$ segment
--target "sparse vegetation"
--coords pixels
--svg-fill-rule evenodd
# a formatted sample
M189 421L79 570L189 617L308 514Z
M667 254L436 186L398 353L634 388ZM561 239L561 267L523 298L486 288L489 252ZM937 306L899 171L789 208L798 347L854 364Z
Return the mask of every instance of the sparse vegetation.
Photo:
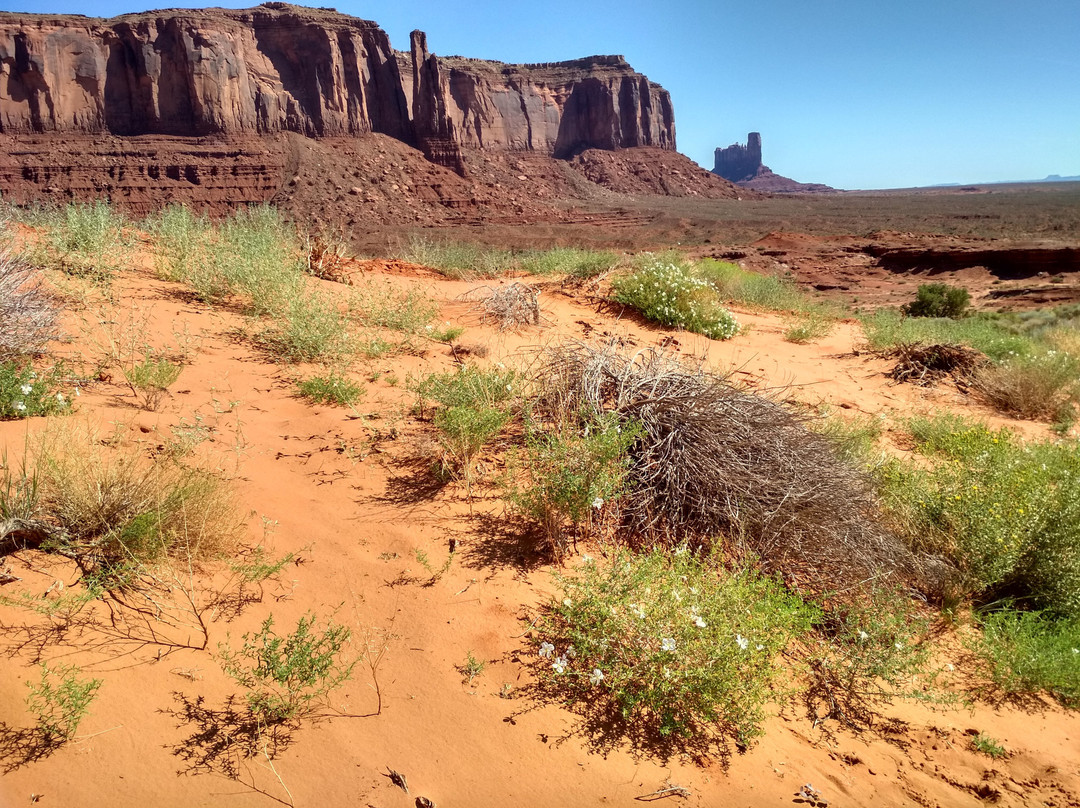
M0 362L0 420L7 420L62 413L70 411L70 398L62 392L63 369L57 364L47 371L37 372L30 363L12 360Z
M358 402L365 393L364 389L347 377L332 371L327 375L314 377L298 382L298 390L302 396L316 403L323 404L337 404L343 406L349 406Z
M973 736L971 740L971 747L976 751L986 755L994 759L1000 759L1007 756L1007 752L1003 746L995 739L981 732Z
M157 410L168 389L179 377L183 367L164 356L155 356L152 351L147 351L141 361L122 368L126 381L134 393L142 397L144 409Z
M472 686L473 682L486 668L486 663L475 658L472 651L468 650L465 662L457 668L463 677L463 682L469 686Z
M27 261L36 265L59 269L72 276L87 278L97 284L107 287L114 272L121 266L124 250L129 244L125 233L128 223L124 216L106 201L98 200L90 203L69 203L61 208L40 208L24 213L24 218L40 230L40 238L26 254Z
M37 718L37 727L47 745L60 745L74 738L79 725L88 712L89 707L102 683L101 679L80 679L78 667L69 665L41 663L40 668L41 675L38 682L25 682L30 691L26 699L27 708Z
M312 717L327 707L329 694L342 686L350 679L356 660L347 658L345 650L350 638L350 629L330 621L321 629L316 615L309 613L300 618L295 629L283 636L275 631L273 614L267 617L257 632L244 633L241 649L235 650L224 644L219 646L218 656L225 673L248 691L246 697L248 708L264 730Z

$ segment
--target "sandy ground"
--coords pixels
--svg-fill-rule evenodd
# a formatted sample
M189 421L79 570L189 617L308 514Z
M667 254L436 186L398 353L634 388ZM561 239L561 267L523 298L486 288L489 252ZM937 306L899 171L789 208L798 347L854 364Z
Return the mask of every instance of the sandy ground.
M429 342L416 355L395 355L356 367L369 392L356 411L309 404L295 395L295 381L307 370L277 364L240 335L252 326L230 310L196 304L178 286L156 280L148 266L122 276L115 287L117 304L101 313L93 302L70 319L71 340L56 350L92 367L125 323L136 322L153 345L189 348L190 361L159 411L146 411L108 369L81 391L76 415L114 439L153 452L196 424L205 439L194 455L232 478L247 520L247 541L299 556L274 581L211 605L214 586L228 593L223 572L194 588L206 632L192 614L176 614L172 625L112 617L104 607L90 608L70 622L0 605L0 805L97 806L412 806L421 795L441 807L632 805L652 800L699 806L770 806L801 803L800 787L811 783L832 806L1080 805L1080 718L1046 702L1029 709L979 703L969 707L893 705L873 732L828 736L792 710L769 719L763 740L727 761L642 757L616 742L592 744L577 731L572 713L525 699L528 619L553 589L549 563L513 531L493 490L482 486L471 504L458 486L426 487L415 458L430 433L411 413L408 375L451 368L455 360L445 345ZM808 405L894 419L944 409L973 410L956 390L893 386L885 377L886 363L858 351L858 327L846 322L817 345L784 343L782 318L735 310L749 330L725 344L654 329L581 290L546 287L541 297L545 325L518 333L498 333L458 298L477 285L399 266L386 273L369 264L354 281L421 287L443 304L442 319L467 327L460 344L489 355L481 362L521 363L531 349L563 340L617 336L640 348L667 341L744 382ZM311 610L349 626L358 663L352 680L331 699L340 716L305 723L273 756L239 754L231 742L242 736L237 688L222 672L214 652L272 615L284 627ZM42 658L76 664L104 681L76 740L42 758L28 760L31 719L23 703L32 663ZM9 571L23 580L3 587L3 595L40 597L56 583L77 578L71 565L39 553L23 552L7 557ZM14 458L44 422L0 422L0 444ZM1011 754L997 761L970 750L970 734L994 736ZM417 549L440 568L453 541L459 549L445 574L435 581L416 559ZM470 652L487 665L470 686L458 670ZM408 794L388 778L390 768L407 776ZM683 798L657 793L674 785L687 789ZM189 579L178 573L175 590L183 592ZM1044 427L1027 424L1024 431L1045 435ZM979 418L1006 423L976 407Z

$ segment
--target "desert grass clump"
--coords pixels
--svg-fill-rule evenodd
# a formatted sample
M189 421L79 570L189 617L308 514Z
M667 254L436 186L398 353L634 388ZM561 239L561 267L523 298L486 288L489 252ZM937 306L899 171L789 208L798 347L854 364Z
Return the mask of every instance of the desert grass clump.
M278 316L271 318L258 337L259 341L279 357L289 362L343 362L360 350L352 332L352 319L333 297L316 289L298 291L286 304Z
M420 332L438 315L439 307L430 290L413 287L402 290L387 282L379 284L369 281L357 286L352 303L354 312L363 325L387 329L410 334Z
M560 594L551 601L534 637L535 669L540 691L566 703L582 716L586 734L613 747L625 737L638 747L660 752L725 750L730 741L742 747L758 737L779 671L778 657L794 639L809 629L814 611L772 579L749 570L724 571L684 550L674 554L657 550L639 556L621 550L605 563L589 559L576 573L559 576Z
M335 404L343 406L349 406L358 402L363 396L365 392L363 388L344 375L332 371L324 376L317 376L298 382L298 390L301 396L319 404Z
M640 425L639 437L630 449L629 486L633 493L622 500L622 521L629 535L649 544L706 546L719 541L739 555L758 557L767 570L783 573L793 584L815 590L844 588L875 577L913 574L912 559L905 546L879 525L877 504L866 474L838 458L828 439L808 429L803 418L770 399L741 390L698 366L687 366L662 351L646 350L629 356L610 343L598 345L572 344L548 351L538 369L541 411L557 419L560 413L616 413L620 419Z
M414 238L395 256L403 260L436 269L449 278L466 280L497 277L517 268L517 261L512 251L468 243L438 242L420 238Z
M1057 619L1045 614L1005 609L986 613L979 618L980 631L968 641L968 646L978 659L980 672L986 676L998 693L1010 697L1029 697L1041 692L1049 693L1066 707L1080 707L1080 618Z
M171 559L194 562L217 558L231 550L239 539L242 523L227 484L215 475L166 460L149 460L133 447L112 449L101 444L89 429L76 427L48 432L35 452L38 508L37 518L48 535L46 545L81 560L86 567L144 566Z
M1056 350L1049 350L1042 352L1015 356L998 363L982 367L974 374L973 388L998 410L1026 419L1057 419L1068 416L1080 399L1080 357Z
M37 353L44 349L48 342L59 337L59 322L62 306L60 299L41 284L40 271L7 250L0 250L0 361Z
M29 218L29 223L43 230L39 239L26 255L30 262L38 265L57 268L70 275L85 278L103 286L109 283L113 274L121 266L123 252L128 242L124 232L128 224L125 217L104 200L99 200L89 203L69 203L63 207L42 209Z
M804 344L814 342L824 338L830 334L836 323L835 318L820 310L810 309L793 316L784 332L784 339L795 344Z
M1015 333L998 319L977 315L957 320L947 318L907 317L897 309L879 309L860 318L869 350L888 353L898 345L965 345L978 351L995 361L1030 353L1036 344L1031 337Z
M698 276L712 286L723 299L757 309L775 311L785 310L799 312L815 308L813 304L793 281L785 278L748 271L733 263L704 259L696 267Z
M581 279L593 278L613 269L619 263L619 256L613 252L570 247L555 247L544 250L530 250L520 254L518 258L522 270L530 274L543 275L564 275Z
M151 411L156 411L166 395L169 387L175 383L183 369L181 365L164 356L154 355L152 351L147 351L141 360L122 367L122 371L129 386L136 395L141 398L143 407Z
M657 260L612 281L613 300L637 309L647 319L666 326L678 328L702 334L712 339L725 340L734 337L738 331L738 325L733 315L720 304L718 294L712 285L687 264Z

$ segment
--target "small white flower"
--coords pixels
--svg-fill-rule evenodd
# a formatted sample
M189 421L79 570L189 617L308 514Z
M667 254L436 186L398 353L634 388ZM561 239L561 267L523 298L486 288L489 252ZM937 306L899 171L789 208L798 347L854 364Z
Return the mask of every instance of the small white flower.
M688 551L688 547L684 544L676 548L674 552L675 556L680 556L685 555Z
M59 404L63 405L65 403L65 399L62 393L57 393L56 398Z
M555 649L553 644L547 642L543 642L540 647L539 652L539 656L542 658L552 658Z
M573 646L569 646L565 652L564 657L568 659L572 659L576 658L576 651Z
M706 623L704 619L699 615L693 615L692 619L694 623L697 627L702 628L706 627Z
M568 608L572 606L572 600L569 598L565 598L562 602L563 605Z
M1073 654L1080 654L1080 649L1074 648L1072 649L1071 649Z
M662 638L661 643L661 650L668 652L674 652L676 648L676 644L674 638Z
M21 401L17 401L14 405L14 409L18 412L25 412L27 408L25 404Z
M865 641L870 637L864 630L859 630L858 637L860 641Z
M757 644L756 647L756 651L760 651L764 650L765 646L762 644Z
M552 669L558 674L563 674L568 664L565 657L558 657L552 664Z
M604 499L598 496L592 501L592 507L598 510L602 508L604 504Z
M680 593L676 590L673 590L672 593L674 598L676 602L680 602L682 601L682 597Z
M646 615L644 608L636 604L629 604L628 608L632 614L636 615L640 619L645 619Z
M736 642L739 648L744 651L748 649L749 644L749 640L743 637L739 634L736 634Z
M76 397L80 397L81 396L81 392L79 388L77 386L75 389L75 395Z
M25 384L20 387L22 395L29 395L32 391L32 385Z
M899 651L903 650L904 646L902 642L898 641L894 644L895 650Z
M951 663L947 663L946 665L946 669L951 672L955 670L955 666Z
M604 678L603 672L598 668L593 670L592 674L590 675L589 680L590 684L594 686L598 685Z
M512 385L508 384L506 386L506 390L509 392L513 392L513 388Z
M583 554L582 559L583 563L590 564L588 563L593 563L594 560L592 556L587 554Z

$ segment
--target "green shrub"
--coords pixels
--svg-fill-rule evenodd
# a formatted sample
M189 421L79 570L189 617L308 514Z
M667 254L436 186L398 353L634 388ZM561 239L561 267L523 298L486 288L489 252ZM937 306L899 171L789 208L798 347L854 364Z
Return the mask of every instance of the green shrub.
M63 371L59 365L39 374L29 363L9 361L0 363L0 421L70 412L70 400L59 389Z
M39 731L43 734L46 743L59 745L72 739L102 683L100 679L81 680L78 676L79 670L75 666L42 664L40 682L25 682L31 691L26 699L27 707L36 718Z
M517 262L512 251L472 244L440 242L435 242L423 239L412 239L409 244L396 255L403 260L437 269L445 276L457 279L467 279L496 277L516 268Z
M829 335L835 325L836 321L833 317L819 310L807 310L794 318L789 324L784 333L784 340L798 344L803 344L816 341Z
M903 307L904 313L912 317L925 317L958 319L963 316L970 302L970 296L967 290L961 287L955 287L942 283L919 285L915 300Z
M407 333L416 333L425 327L438 315L439 305L433 298L430 290L415 288L402 291L387 283L377 285L371 282L357 288L354 306L357 316L364 325L384 328Z
M328 376L318 376L299 382L298 388L301 395L316 403L323 404L338 404L344 406L348 406L360 400L364 394L364 389L346 377L335 372L331 372Z
M324 629L318 629L316 616L310 612L299 620L295 630L282 636L275 632L273 615L268 615L257 632L244 634L241 649L234 650L223 644L219 646L218 656L224 672L249 691L246 697L249 709L262 726L293 722L313 715L325 705L328 694L342 686L351 676L356 660L346 661L343 651L350 638L350 630L330 621Z
M1004 610L987 613L980 618L981 630L968 644L980 660L981 669L1002 693L1012 696L1024 696L1046 691L1067 707L1080 707L1080 619L1055 620L1046 614Z
M929 623L917 615L903 592L877 587L865 599L847 603L833 603L829 611L823 611L815 622L816 632L805 642L806 688L803 696L810 716L816 724L829 718L849 727L865 728L873 722L876 704L898 698L926 698L924 686L930 683L929 662L931 648L927 639Z
M432 419L439 432L439 442L443 450L443 468L450 475L464 479L471 492L476 459L483 447L499 433L509 420L511 416L508 410L489 407L476 408L472 406L449 406L438 409Z
M531 433L527 438L524 450L511 460L512 469L505 496L517 511L540 524L555 555L560 558L566 548L566 531L568 524L575 534L588 527L600 512L624 493L629 463L628 450L638 434L631 424L622 425L613 414L596 420L588 419L584 429L567 426L553 433Z
M1080 545L1080 447L1074 444L1024 443L1007 430L993 431L982 425L947 417L913 420L911 428L918 450L932 460L929 467L892 461L878 470L882 494L895 526L916 548L947 558L957 570L959 593L990 600L1007 597L1061 614L1080 615L1080 559L1075 548Z
M438 374L430 374L411 384L411 388L417 393L421 410L424 410L424 401L430 399L446 407L498 407L512 400L516 396L520 381L514 370L496 368L482 369L474 365L465 365L456 371Z
M720 304L715 288L686 265L675 263L662 263L658 261L613 281L612 286L615 301L638 309L645 318L666 326L680 328L702 334L713 339L731 339L738 331L737 320Z
M541 687L582 711L593 729L616 722L630 738L666 737L698 748L731 739L744 745L759 734L778 668L775 660L792 639L808 629L813 612L775 582L748 571L721 573L685 552L671 555L656 551L645 555L616 554L608 564L587 563L577 574L559 577L562 594L552 602L534 640L540 657L536 670Z

